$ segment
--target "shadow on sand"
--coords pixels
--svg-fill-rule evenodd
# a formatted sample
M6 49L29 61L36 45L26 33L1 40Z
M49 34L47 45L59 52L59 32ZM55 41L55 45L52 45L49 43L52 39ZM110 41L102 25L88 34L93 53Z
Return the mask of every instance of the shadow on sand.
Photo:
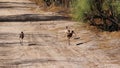
M46 21L59 20L69 20L70 18L69 17L61 16L47 16L35 14L22 14L20 15L14 15L4 16L0 16L0 22L20 22L33 21Z
M32 59L30 60L25 60L17 61L10 63L7 64L10 65L17 65L26 64L33 63L31 64L36 63L42 63L55 62L82 62L79 60L61 60L49 59Z
M34 4L36 3L28 2L0 2L0 4L28 4L26 5L30 4Z
M0 6L0 9L4 9L7 8L5 9L10 8L30 8L32 7L22 6Z

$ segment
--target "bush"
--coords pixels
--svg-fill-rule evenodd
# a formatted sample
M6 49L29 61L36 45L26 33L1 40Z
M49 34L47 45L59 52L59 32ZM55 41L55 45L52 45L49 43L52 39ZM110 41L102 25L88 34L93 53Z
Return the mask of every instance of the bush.
M118 0L75 0L73 3L72 9L73 19L77 20L78 21L87 21L85 20L89 21L90 24L98 27L99 28L100 28L107 31L115 31L120 29L119 18L120 20L120 3L119 5L120 1Z
M78 21L82 21L84 17L84 13L86 13L90 12L90 0L76 0L73 2L72 9L73 19L77 20Z

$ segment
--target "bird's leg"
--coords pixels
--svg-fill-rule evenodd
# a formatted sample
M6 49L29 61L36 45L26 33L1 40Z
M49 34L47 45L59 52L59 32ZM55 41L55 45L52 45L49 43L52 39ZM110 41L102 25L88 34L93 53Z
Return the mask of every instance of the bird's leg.
M22 39L20 37L20 43L22 46Z
M23 38L22 40L22 46L23 44Z
M23 45L23 39L20 38L20 44Z
M70 45L70 39L68 39L68 45Z

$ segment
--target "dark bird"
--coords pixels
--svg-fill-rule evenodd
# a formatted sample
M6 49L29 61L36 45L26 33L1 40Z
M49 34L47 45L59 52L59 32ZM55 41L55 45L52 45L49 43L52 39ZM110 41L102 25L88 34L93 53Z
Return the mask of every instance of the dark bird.
M74 36L72 35L76 33L72 30L72 32L69 28L68 30L68 26L67 28L66 26L67 32L68 43L70 46L70 39Z
M68 30L67 37L69 39L73 36L74 32L72 29L72 31Z
M24 33L22 32L21 32L19 37L20 39L20 44L22 45L24 37Z

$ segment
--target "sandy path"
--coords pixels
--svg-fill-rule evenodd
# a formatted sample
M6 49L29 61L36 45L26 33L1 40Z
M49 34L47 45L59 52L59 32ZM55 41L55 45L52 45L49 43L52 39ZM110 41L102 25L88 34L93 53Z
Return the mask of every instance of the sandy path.
M6 15L10 15L23 14L34 14L31 10L30 12L31 8L32 7L36 7L36 5L35 4L30 2L31 1L25 0L1 0L0 3L0 16Z
M120 60L112 59L105 54L104 51L100 50L96 45L97 45L97 41L95 40L94 35L90 35L90 33L88 31L85 32L89 34L87 35L84 35L85 31L81 32L83 31L80 31L80 35L81 39L75 40L74 39L71 46L68 46L67 44L65 34L65 26L69 25L71 26L75 24L75 22L69 21L59 20L61 21L46 21L26 22L0 22L0 68L120 68L119 61ZM30 7L34 7L30 5L32 5L37 6L34 4L30 4L31 2L27 0L1 0L0 2L6 2L1 4L0 5L4 6L4 8L0 9L0 16L10 15L27 14L36 14L35 11L31 11ZM24 42L23 46L20 45L19 40L19 33L24 30L25 36ZM11 6L15 8L5 8L5 5L2 5L6 3L7 2L13 2L11 3L7 3L6 7L7 6ZM25 6L30 8L17 8L13 6ZM81 43L83 42L87 42L79 46L76 46L76 44ZM29 44L35 44L30 46L29 45ZM27 4L22 4L23 2ZM93 38L92 40L90 39Z

